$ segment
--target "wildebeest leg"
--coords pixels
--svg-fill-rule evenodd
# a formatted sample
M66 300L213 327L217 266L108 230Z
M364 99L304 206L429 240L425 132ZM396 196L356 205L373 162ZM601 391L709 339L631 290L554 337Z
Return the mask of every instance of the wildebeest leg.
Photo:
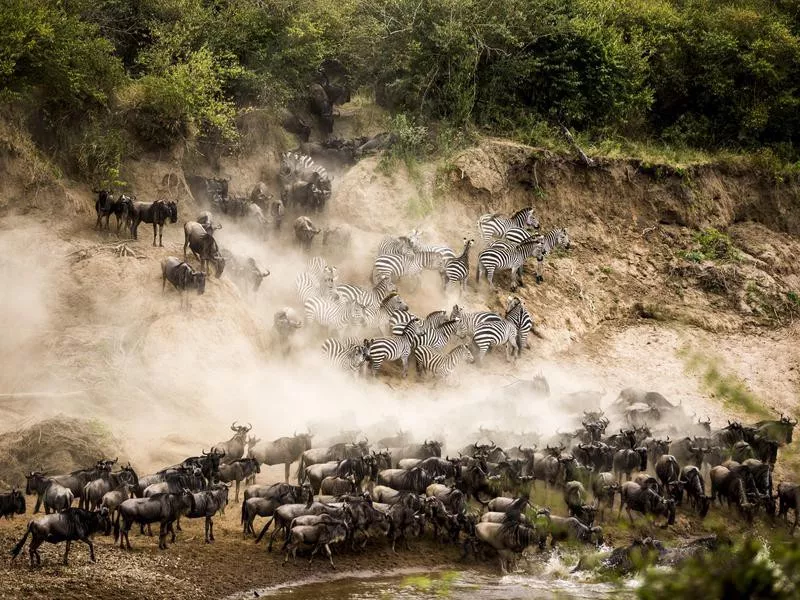
M626 510L630 520L630 523L632 524L634 523L631 510L630 507L627 507Z
M94 551L94 547L93 543L90 538L86 537L81 540L89 546L90 560L93 563L97 562L96 561Z
M183 532L180 524L180 516L178 516L176 521L176 525L177 531ZM172 526L171 522L170 524L170 528ZM174 538L173 536L173 540L174 542Z
M153 225L153 246L156 246L157 228L157 223L154 218Z
M329 544L325 543L324 547L327 555L332 568L335 570L336 568L333 562L332 557L332 553L330 549Z
M66 544L65 553L63 559L63 565L67 566L68 564L68 556L71 545L71 541L67 539Z
M291 463L286 462L288 463L285 463L285 483L289 483L290 469Z
M42 501L42 496L38 493L37 496L35 507L33 512L35 514L39 512L41 507Z
M205 541L206 543L210 543L210 539L209 535L210 527L209 522L210 524L210 517L206 516L205 518L204 531L205 537Z

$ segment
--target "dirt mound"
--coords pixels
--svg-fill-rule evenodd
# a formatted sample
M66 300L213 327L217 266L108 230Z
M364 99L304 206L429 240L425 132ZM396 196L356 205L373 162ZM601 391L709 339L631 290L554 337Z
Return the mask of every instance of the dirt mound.
M102 422L95 420L72 418L60 415L54 418L44 420L23 429L0 434L0 488L14 485L22 487L25 483L25 474L33 470L40 470L52 474L62 474L94 464L98 459L119 457L121 445Z

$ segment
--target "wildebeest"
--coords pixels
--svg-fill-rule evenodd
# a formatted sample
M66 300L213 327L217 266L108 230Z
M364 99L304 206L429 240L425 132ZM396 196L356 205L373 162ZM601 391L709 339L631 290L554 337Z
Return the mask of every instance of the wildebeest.
M453 488L440 484L435 483L428 486L425 491L426 496L435 497L442 502L449 511L454 514L460 514L466 510L466 498L463 492L457 488Z
M325 477L320 483L320 491L322 494L331 495L336 497L348 494L354 494L359 491L354 474L346 477L332 476Z
M211 212L207 211L204 211L196 218L196 222L200 224L203 228L209 235L213 235L214 231L222 228L222 225L217 223L216 222Z
M419 494L423 494L428 486L434 482L434 477L420 467L415 467L409 470L397 469L389 469L378 472L378 483L392 488L399 491L411 491Z
M323 247L329 248L334 252L344 253L350 248L352 237L352 231L347 225L341 224L333 227L324 227L322 233L322 243Z
M121 503L131 497L134 487L127 483L122 483L120 486L104 494L101 500L100 507L108 510L109 514L109 518L114 519L118 508Z
M269 540L267 551L271 551L275 539L280 532L288 533L291 523L298 517L306 515L316 515L327 513L337 517L342 516L343 512L342 508L309 500L304 504L284 504L276 508L271 519L264 526L256 539L256 543L260 542L270 525L274 522L275 526Z
M236 460L230 463L220 465L219 472L219 480L224 483L235 482L236 487L235 496L235 502L239 502L239 491L241 482L260 472L260 466L256 459L248 457Z
M497 551L499 557L500 567L503 573L507 573L507 565L512 561L529 546L540 543L540 537L534 528L518 523L509 524L501 523L482 522L477 524L475 528L477 538L482 542Z
M300 460L304 452L311 449L311 434L299 434L295 433L293 437L282 437L272 441L256 445L249 453L250 456L258 460L260 463L268 466L280 464L284 464L285 468L285 482L289 482L290 469L291 463ZM298 478L301 476L298 471Z
M409 444L399 447L388 447L387 449L391 454L393 466L398 465L400 460L408 458L413 458L424 459L432 456L441 457L441 453L442 443L435 440L426 440L421 444Z
M234 434L229 440L218 443L211 448L211 452L223 453L220 463L225 464L231 463L243 457L247 435L252 430L252 425L243 426L239 425L234 421L230 427Z
M676 460L681 464L690 464L701 467L705 450L702 444L698 443L696 439L686 437L679 440L675 440L671 442L668 451L669 454L675 456Z
M221 275L225 266L225 259L220 253L217 243L212 234L201 224L197 222L189 221L184 224L185 243L183 248L184 256L186 260L186 250L188 246L194 255L200 262L200 269L204 272L208 272L208 264L213 262L215 269L215 274L218 279Z
M306 251L310 250L311 245L315 236L321 232L321 229L315 226L309 217L305 216L300 216L295 221L293 227L297 243Z
M56 544L66 540L66 548L63 560L64 565L68 565L68 556L72 541L81 541L89 545L90 561L95 563L94 546L90 536L101 531L107 535L110 530L110 522L107 509L102 509L98 512L92 512L77 508L68 508L64 512L46 516L30 522L23 537L14 547L11 552L13 558L17 557L22 549L29 535L32 536L29 548L30 563L33 567L34 563L41 564L41 558L38 548L45 542Z
M563 517L551 516L547 514L546 524L547 532L550 536L551 542L551 547L555 547L556 543L562 541L575 540L586 543L594 543L598 544L602 542L602 528L598 526L594 527L587 526L575 517Z
M271 517L277 507L286 504L293 504L307 502L312 496L311 490L305 486L295 486L284 483L277 483L268 486L254 485L249 486L245 489L241 520L243 527L243 534L245 538L248 533L256 534L253 528L253 522L256 516Z
M23 493L19 490L15 488L9 492L0 494L0 516L10 519L16 514L24 514L26 511L26 503Z
M190 519L197 518L205 518L204 526L205 542L210 543L214 541L213 526L213 517L218 512L223 511L228 502L228 485L218 485L213 489L207 490L193 494L193 500L191 508L186 511L185 516Z
M254 293L258 292L263 280L270 275L270 271L260 267L254 258L250 257L245 258L234 254L226 249L222 249L220 253L225 262L227 270L231 278L242 292L250 292Z
M285 109L281 113L281 125L285 130L298 136L298 139L302 142L308 141L311 131L311 127L299 116Z
M185 262L174 256L169 256L162 260L161 264L162 274L162 293L164 292L167 279L181 293L181 304L188 306L188 299L185 294L188 290L195 289L198 295L202 295L205 291L206 275L203 271L196 271L189 265Z
M334 475L338 471L339 461L334 460L323 463L317 463L305 468L304 477L302 481L308 483L315 494L320 493L322 479Z
M122 484L128 484L135 488L138 484L138 476L129 464L116 473L103 472L99 478L89 482L84 488L80 507L89 510L95 510L99 508L104 495L112 490L119 488Z
M345 540L348 532L346 524L342 521L333 520L329 522L323 522L309 526L297 526L292 528L287 535L288 542L284 562L288 560L289 554L296 558L297 549L301 546L311 546L312 550L309 563L320 548L324 548L332 568L335 570L330 545Z
M717 466L711 469L710 476L712 485L711 494L711 501L718 498L721 504L726 500L729 506L735 505L740 513L748 522L752 520L755 506L748 497L747 492L748 488L755 487L752 477L747 467L740 465L729 469L723 466Z
M664 489L670 491L678 501L682 496L683 487L680 480L681 473L681 469L675 457L668 454L661 456L655 466L656 473ZM679 489L675 490L678 485Z
M630 482L632 471L642 471L646 470L647 462L647 452L645 448L638 448L636 449L620 449L614 454L613 463L613 469L616 474L619 481L622 482L623 473Z
M178 218L177 203L172 201L157 200L151 203L141 202L134 202L131 224L131 235L134 239L138 239L137 233L140 222L152 223L154 232L153 245L156 246L156 237L158 237L158 246L162 246L163 227L167 220L175 224Z
M706 516L710 506L710 499L705 493L705 486L703 478L698 467L693 465L686 465L681 471L680 479L683 484L684 490L688 498L690 503L698 513L701 518Z
M592 480L592 490L597 506L600 511L600 519L603 520L606 505L613 511L615 495L619 490L619 485L615 479L613 474L609 472L601 472Z
M795 514L795 518L791 530L793 533L798 523L798 500L800 497L800 486L791 482L780 482L777 487L777 491L779 502L779 506L778 515L782 517L788 522L788 512L791 508Z
M26 489L26 495L30 495L36 493L38 497L35 512L37 512L40 502L43 501L46 514L63 511L70 508L75 496L71 490L57 482L54 478L48 477L43 473L39 472L31 472L25 476L27 480Z
M338 443L326 448L311 448L306 450L302 453L298 470L298 482L303 483L306 472L306 468L311 465L332 461L340 461L349 458L359 458L369 453L368 439L363 441L355 444L347 443Z
M132 498L124 501L118 508L118 512L114 524L114 541L119 540L120 548L126 547L130 550L132 548L129 540L129 530L134 523L145 524L160 523L159 540L159 549L167 549L166 539L167 533L172 531L172 541L175 541L175 533L172 529L172 524L181 514L195 509L195 500L191 491L185 490L179 494L157 494L148 498Z
M793 428L797 425L797 420L781 415L780 420L763 420L756 423L753 426L756 431L756 434L777 442L781 445L792 443Z
M332 134L333 130L333 105L330 101L323 85L315 82L310 84L308 89L309 109L319 120L320 129L326 138Z
M675 501L672 499L665 499L658 494L649 487L642 487L633 482L629 481L622 484L621 489L621 499L618 517L620 516L623 508L627 511L631 524L633 521L632 510L645 515L651 514L656 516L663 515L668 519L666 525L673 525L675 521Z
M135 196L121 194L118 199L114 200L112 192L107 190L93 191L99 195L95 205L97 214L96 229L102 226L101 220L105 216L105 229L109 230L109 219L112 213L116 219L116 232L119 235L123 223L129 226L133 211L133 203L135 200Z

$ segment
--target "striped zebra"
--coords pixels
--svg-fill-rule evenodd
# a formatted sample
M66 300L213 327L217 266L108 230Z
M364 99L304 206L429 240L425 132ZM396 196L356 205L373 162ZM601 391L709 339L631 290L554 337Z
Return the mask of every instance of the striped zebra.
M385 237L380 243L378 247L378 255L391 255L393 254L404 255L413 253L417 249L422 233L415 229L407 236L394 237L390 236Z
M533 321L528 311L518 296L508 297L505 318L513 323L517 328L518 332L517 341L517 345L520 351L524 347L530 350L530 344L528 341L528 335L533 328Z
M373 320L367 319L368 324L377 324L381 332L392 332L392 328L395 318L404 321L404 325L400 327L398 333L402 334L404 327L415 316L408 313L408 306L396 292L391 292L381 303L377 314L377 318Z
M428 245L426 246L420 246L415 249L415 253L424 252L433 252L437 253L442 256L445 263L449 260L455 258L455 254L453 250L447 246L433 245Z
M490 348L498 346L505 345L506 349L506 358L510 361L515 354L519 355L519 348L517 342L518 335L516 326L511 322L505 319L498 321L487 321L481 324L476 327L472 336L472 344L477 348L477 352L473 352L476 363L480 364ZM459 328L459 337L465 337L466 327L462 324Z
M298 297L303 305L309 298L337 299L336 282L338 278L338 274L335 267L325 266L319 275L314 274L314 272L307 271L299 273L295 280Z
M454 319L459 318L462 324L461 329L465 337L473 335L476 328L483 323L491 321L500 321L504 318L497 314L489 311L480 311L469 313L465 312L459 305L454 305L450 315L450 319Z
M368 352L368 358L371 364L372 372L375 377L380 369L383 363L387 361L401 361L402 365L402 375L405 379L408 369L408 361L415 344L414 340L418 336L420 332L418 319L414 319L406 325L402 335L391 337L377 338L371 341Z
M389 318L389 326L391 335L399 336L403 334L407 325L414 320L421 320L417 316L407 310L404 311L398 310L392 313Z
M323 354L340 369L358 372L367 360L369 344L369 340L350 337L342 339L332 338L326 339L322 346Z
M473 239L464 238L464 246L461 255L451 259L446 262L443 270L441 271L443 283L443 287L445 292L449 283L460 283L460 289L462 294L466 287L469 271L469 253L470 249L474 243Z
M422 375L423 373L430 372L437 378L446 378L450 376L461 361L465 360L468 362L473 362L473 357L472 353L467 346L462 344L456 347L446 354L436 349L428 346L419 346L415 348L414 353L416 364L416 368L418 375Z
M514 227L505 232L503 236L497 241L503 241L515 246L520 244L532 237L541 239L543 236L533 233L526 229Z
M369 292L358 286L346 284L336 286L335 290L340 299L357 301L366 306L370 306L379 307L385 298L391 293L396 291L396 287L389 277L385 276L378 281Z
M570 240L565 228L556 228L544 235L539 242L540 246L540 251L535 255L537 260L536 283L543 281L542 270L542 265L545 255L549 253L555 248L560 246L566 248L570 248ZM520 270L520 286L522 274Z
M447 314L447 312L443 310L438 310L430 313L422 320L421 331L426 331L434 329L440 326L446 322L452 320Z
M290 151L282 154L279 175L280 179L285 183L293 183L299 181L307 180L310 174L315 173L318 175L320 180L329 181L330 178L325 168L315 163L311 156Z
M507 230L513 227L525 228L530 227L538 229L539 225L539 221L533 213L533 207L526 207L515 212L510 218L497 214L486 214L481 216L478 221L478 229L484 242L487 242L493 238L497 238L502 237Z
M304 311L306 324L315 323L329 329L341 329L351 325L358 325L363 324L365 311L363 305L354 301L338 302L329 298L311 297L304 302Z
M451 338L456 334L460 322L460 318L455 318L435 327L421 331L414 341L417 346L427 346L437 349L441 349L447 346Z
M494 287L493 278L496 271L503 270L511 270L511 289L514 290L522 284L520 270L526 260L531 257L542 255L542 244L532 237L518 246L511 248L500 246L491 246L479 253L476 274L476 281L480 282L481 272L485 273L491 287Z
M404 276L408 277L418 275L425 269L440 270L445 262L442 257L438 252L432 251L425 251L423 252L416 252L413 256L403 255L380 255L375 259L373 271L373 282L376 283L384 276L388 276L393 282Z

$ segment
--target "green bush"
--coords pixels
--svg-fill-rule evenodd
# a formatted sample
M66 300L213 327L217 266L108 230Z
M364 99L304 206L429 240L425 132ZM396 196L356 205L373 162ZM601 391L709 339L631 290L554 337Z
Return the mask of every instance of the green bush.
M740 255L729 236L713 228L708 228L699 232L694 235L694 247L690 250L679 253L682 258L691 262L701 262L706 260L723 261L736 261L740 260Z

